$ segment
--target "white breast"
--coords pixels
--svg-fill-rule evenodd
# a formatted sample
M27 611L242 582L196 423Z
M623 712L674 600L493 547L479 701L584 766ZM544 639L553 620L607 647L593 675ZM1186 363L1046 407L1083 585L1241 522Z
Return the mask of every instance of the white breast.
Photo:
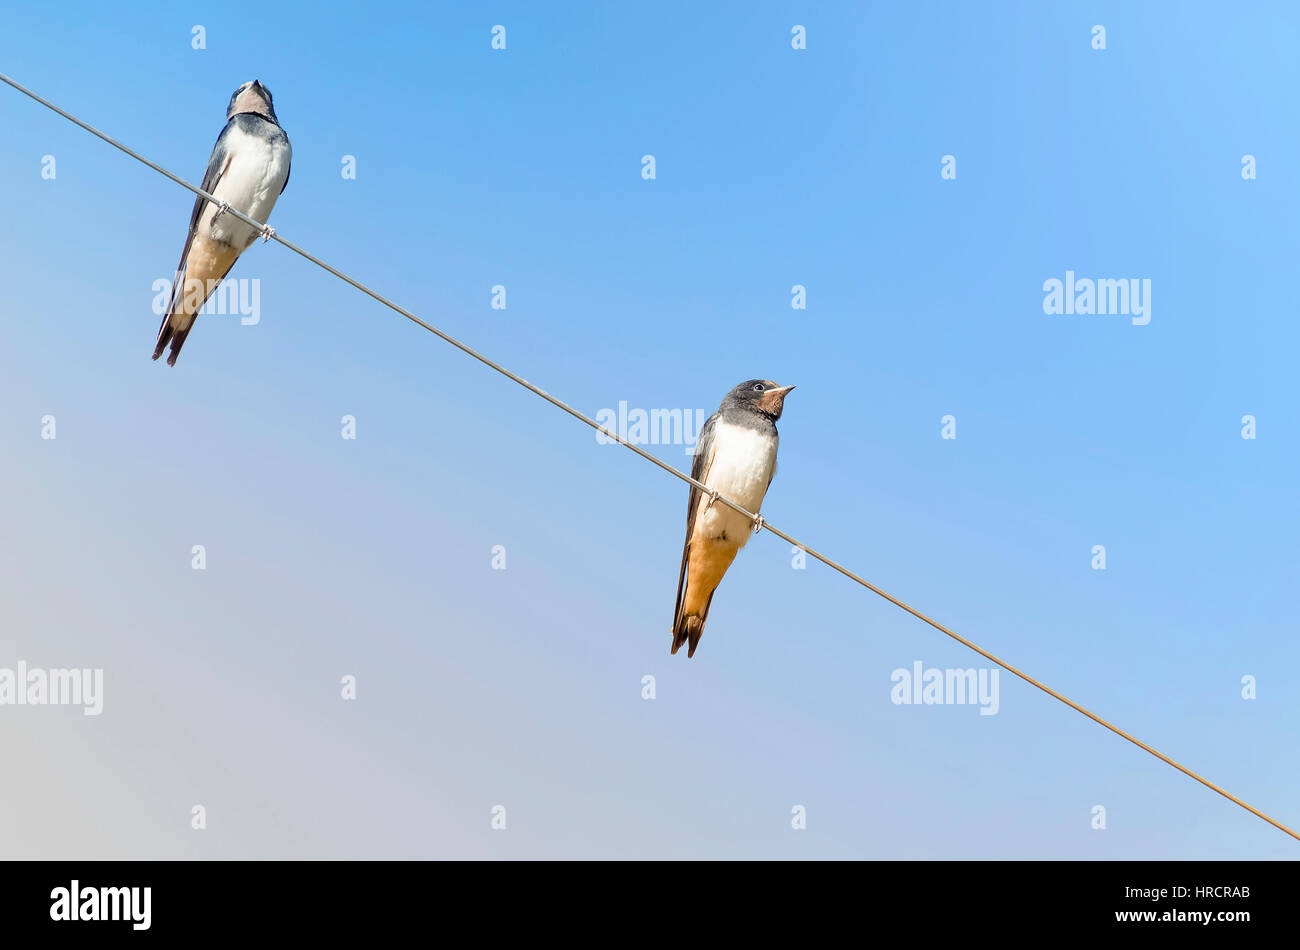
M229 134L227 144L230 163L213 194L234 208L263 223L267 221L285 183L290 167L291 149L285 140L271 142L247 133L236 127ZM210 204L200 221L200 228L207 228L210 237L244 250L257 238L257 232L246 224L226 214L213 224L216 208Z
M758 514L775 468L778 440L774 432L763 432L746 427L733 425L720 420L716 425L714 437L715 453L704 484L750 511ZM725 537L743 546L752 531L752 523L742 515L718 502L707 512L697 516L697 532L711 538Z

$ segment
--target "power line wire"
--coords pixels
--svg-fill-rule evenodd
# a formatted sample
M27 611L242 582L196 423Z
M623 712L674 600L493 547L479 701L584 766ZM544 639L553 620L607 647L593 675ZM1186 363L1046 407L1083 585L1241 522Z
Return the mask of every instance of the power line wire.
M277 234L275 230L230 207L204 190L193 185L59 107L4 74L0 74L0 80L85 130L256 229L267 240L274 240L499 373L664 470L748 518L760 530L765 529L918 619L1126 740L1300 842L1300 834L1036 679L873 584L834 560L818 552L727 498L714 492L701 482L661 460L601 425L593 419L375 291Z

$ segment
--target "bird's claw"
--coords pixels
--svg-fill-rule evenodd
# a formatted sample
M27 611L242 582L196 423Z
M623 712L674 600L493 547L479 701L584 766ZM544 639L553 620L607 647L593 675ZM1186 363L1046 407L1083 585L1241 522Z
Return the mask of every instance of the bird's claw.
M276 233L275 228L271 226L267 225L260 231L264 243L268 242Z
M716 503L720 496L720 493L716 490L714 490L709 493L709 500L706 506L706 511L711 509L714 504Z
M213 219L215 221L231 210L229 203L224 201L217 202L217 209Z
M765 524L765 520L761 514L759 514L754 517L753 530L754 534L760 533Z

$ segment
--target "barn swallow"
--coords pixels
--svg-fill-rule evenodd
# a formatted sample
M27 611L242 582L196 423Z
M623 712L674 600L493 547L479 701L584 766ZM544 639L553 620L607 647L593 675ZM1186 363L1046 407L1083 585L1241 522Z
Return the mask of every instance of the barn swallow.
M689 640L688 657L694 657L716 588L751 532L762 526L717 500L721 495L757 515L775 472L779 436L775 424L781 416L785 397L795 386L782 387L769 380L750 380L734 387L701 429L692 465L692 477L708 487L708 493L693 485L689 493L686 536L681 565L673 630L672 655Z
M292 150L287 136L278 123L269 89L256 80L241 85L232 95L227 110L228 121L215 144L200 187L219 201L217 205L200 196L195 202L167 313L160 327L153 359L157 360L170 341L168 364L173 366L202 306L224 279L239 256L262 234L268 240L272 229L256 229L224 212L234 208L264 225L289 179Z

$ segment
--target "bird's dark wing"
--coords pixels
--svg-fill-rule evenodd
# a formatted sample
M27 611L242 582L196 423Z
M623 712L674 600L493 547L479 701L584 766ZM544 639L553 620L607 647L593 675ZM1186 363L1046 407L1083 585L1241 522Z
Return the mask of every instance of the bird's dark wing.
M288 167L286 169L286 175L285 180L282 186L280 194L282 194L287 187L291 174L292 160L290 148L290 158ZM288 140L286 134L285 138L286 144Z
M715 454L715 440L716 424L720 414L716 413L706 421L700 432L694 456L691 475L697 481L706 482ZM691 485L688 498L687 526L679 578L679 587L677 592L674 625L680 614L691 544L699 501L703 494L699 488Z
M209 202L201 196L197 196L195 202L187 235L178 266L172 290L172 300L163 318L163 327L165 327L178 300L183 299L185 264L197 231L198 224L204 208ZM226 125L215 144L200 187L209 194L215 194L216 187L229 166L231 157L228 148L228 136L234 124L233 120Z
M210 194L215 194L215 188L229 166L230 156L228 146L229 135L235 123L232 121L226 125L215 144L200 187ZM204 206L210 202L201 197L197 197L192 213L190 225L190 235L195 234Z

